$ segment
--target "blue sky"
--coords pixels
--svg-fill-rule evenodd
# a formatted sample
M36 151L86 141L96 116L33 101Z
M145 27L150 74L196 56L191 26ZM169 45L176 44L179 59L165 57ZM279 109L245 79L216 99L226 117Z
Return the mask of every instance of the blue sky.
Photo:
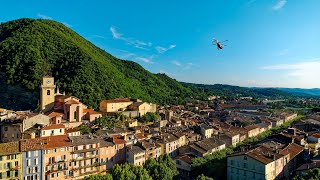
M105 0L85 1L81 0L73 1L52 0L42 1L38 0L26 1L19 1L12 0L2 2L0 8L0 21L4 22L24 17L35 18L52 19L63 23L90 41L118 58L136 61L148 70L154 73L162 72L180 81L210 84L218 83L245 86L266 87L287 87L320 88L320 22L320 0L314 0L205 0L196 2L192 0L179 0L173 1L167 0L155 1L145 0L127 1ZM225 49L219 51L211 42L212 38L227 40Z

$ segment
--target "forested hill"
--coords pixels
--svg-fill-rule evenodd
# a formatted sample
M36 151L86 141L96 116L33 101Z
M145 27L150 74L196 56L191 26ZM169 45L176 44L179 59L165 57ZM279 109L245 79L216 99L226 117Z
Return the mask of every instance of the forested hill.
M94 45L73 31L62 24L51 20L20 19L0 24L0 107L12 109L35 109L38 103L41 79L43 75L50 73L55 77L56 83L60 89L81 99L81 101L94 108L97 108L100 100L121 97L126 97L139 98L143 100L162 104L179 103L186 97L199 95L199 92L183 85L175 80L168 77L162 74L152 74L135 62L120 60Z
M253 93L257 96L262 95L268 97L276 97L280 94L285 95L289 94L275 90L270 90L257 93L247 89L233 86L217 85L196 85L178 82L164 74L153 74L146 70L135 62L118 59L101 49L97 47L61 23L50 20L32 19L25 18L0 24L0 107L16 110L35 109L39 103L39 94L41 79L44 75L49 74L55 77L56 83L60 89L79 98L90 107L97 108L100 100L122 97L138 98L143 100L160 104L181 104L186 97L198 97L203 98L207 95L215 93L229 95L249 95Z

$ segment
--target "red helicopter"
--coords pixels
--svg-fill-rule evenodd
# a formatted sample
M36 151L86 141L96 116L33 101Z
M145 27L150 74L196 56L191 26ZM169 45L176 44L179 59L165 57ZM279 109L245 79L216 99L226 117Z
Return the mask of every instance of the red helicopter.
M216 39L214 38L212 41L212 43L216 45L218 50L221 50L225 47L223 46L227 46L222 43L227 41L229 40L225 40L221 42L220 42Z

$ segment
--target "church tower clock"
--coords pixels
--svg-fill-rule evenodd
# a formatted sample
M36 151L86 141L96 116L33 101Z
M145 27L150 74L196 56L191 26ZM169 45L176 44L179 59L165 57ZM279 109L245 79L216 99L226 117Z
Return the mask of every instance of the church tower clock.
M54 83L54 79L53 77L45 76L42 80L40 96L40 104L41 102L40 109L41 107L40 111L45 112L49 111L52 109L53 109L55 99L55 89L56 87Z

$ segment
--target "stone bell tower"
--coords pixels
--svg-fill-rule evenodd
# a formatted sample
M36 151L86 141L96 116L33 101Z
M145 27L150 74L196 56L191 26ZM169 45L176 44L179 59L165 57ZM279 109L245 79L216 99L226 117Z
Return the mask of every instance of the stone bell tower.
M54 83L54 78L49 76L44 76L42 79L42 81L40 93L40 103L41 103L40 107L40 111L45 112L52 110L54 106L55 96L55 89L56 87Z

